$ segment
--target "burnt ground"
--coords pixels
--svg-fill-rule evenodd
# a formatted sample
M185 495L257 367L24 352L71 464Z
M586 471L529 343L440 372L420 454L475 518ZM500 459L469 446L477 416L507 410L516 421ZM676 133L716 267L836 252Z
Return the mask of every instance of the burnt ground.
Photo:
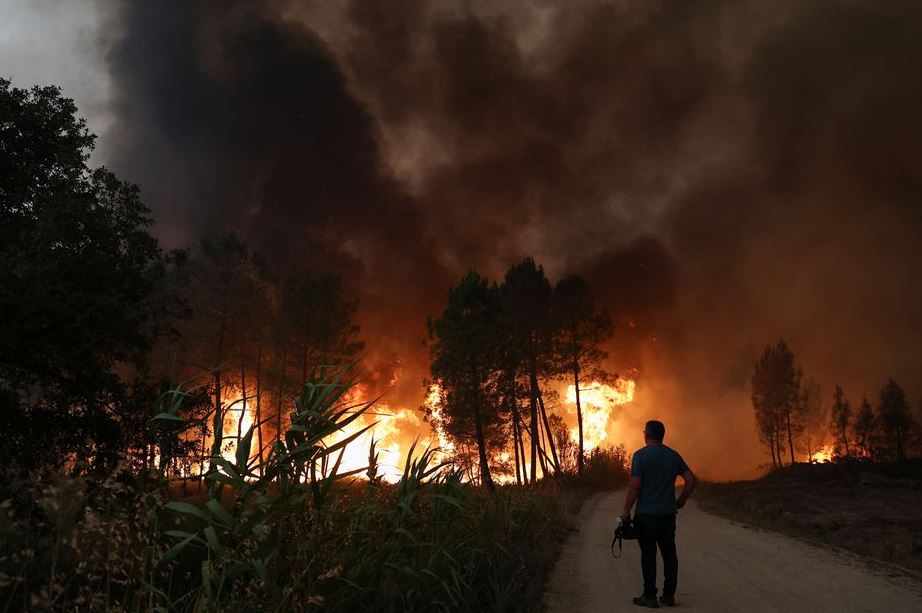
M800 464L775 471L758 480L721 483L702 483L695 495L702 509L756 527L777 531L818 544L831 545L922 573L922 458L898 464L841 463L819 464Z

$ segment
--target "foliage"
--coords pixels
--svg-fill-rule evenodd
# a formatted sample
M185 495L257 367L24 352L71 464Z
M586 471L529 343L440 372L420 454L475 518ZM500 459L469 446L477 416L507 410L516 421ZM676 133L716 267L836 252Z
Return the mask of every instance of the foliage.
M577 416L578 431L577 452L577 471L582 474L584 467L584 441L582 408L580 395L582 376L597 380L604 380L607 376L600 366L607 355L600 346L611 339L614 329L607 313L596 307L584 281L574 274L559 280L554 289L554 303L558 346L556 351L559 361L557 371L573 376Z
M849 439L848 435L851 421L851 406L840 386L835 386L834 398L831 410L831 414L830 431L836 443L836 449L837 455L843 455L847 458L851 456L851 451L849 445Z
M862 458L869 458L873 457L875 432L877 427L876 419L870 404L866 396L862 400L859 410L852 425L852 430L856 455Z
M450 288L447 307L440 317L429 322L429 343L432 376L441 389L438 408L442 416L442 424L456 439L467 438L477 445L480 481L489 489L494 489L487 447L487 431L498 422L497 405L486 398L485 387L494 365L498 342L495 331L499 310L498 289L472 270L454 287Z
M792 464L794 460L793 438L799 433L801 424L797 420L797 409L800 404L802 372L796 365L793 354L785 342L781 340L773 347L767 347L755 366L755 370L751 380L751 394L760 440L768 446L772 454L773 465L782 466L782 454L785 448L785 437Z
M19 90L0 78L0 312L0 424L7 438L3 460L21 462L23 466L61 467L66 462L110 471L123 445L117 415L121 405L131 405L131 393L117 369L141 368L162 309L155 288L164 267L156 240L146 231L151 222L148 209L141 203L137 187L120 181L105 168L90 169L87 164L94 140L73 105L56 87Z
M880 391L879 398L878 412L880 427L884 435L885 445L882 451L889 457L901 460L905 459L906 446L908 439L908 435L913 426L913 417L903 390L891 377Z
M533 259L527 258L508 269L501 284L493 284L473 270L450 289L447 309L428 325L432 377L427 383L433 392L426 407L427 419L453 442L453 460L475 473L485 464L493 471L515 476L517 484L536 480L539 466L544 477L570 470L571 458L574 470L581 472L583 464L582 444L570 445L569 436L562 435L560 419L548 410L557 393L545 388L549 381L560 381L577 386L577 431L582 432L582 414L579 398L579 384L589 378L602 381L611 379L600 366L607 353L600 347L612 337L612 325L606 314L597 306L583 281L577 276L564 277L553 289L543 270ZM483 433L481 445L477 429L478 413ZM510 437L513 454L506 454ZM487 459L479 459L481 447Z

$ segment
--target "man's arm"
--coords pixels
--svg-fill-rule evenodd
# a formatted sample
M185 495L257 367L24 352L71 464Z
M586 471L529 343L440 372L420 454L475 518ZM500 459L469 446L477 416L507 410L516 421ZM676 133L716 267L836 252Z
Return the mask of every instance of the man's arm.
M676 502L677 506L679 509L683 508L688 499L693 492L697 484L697 479L693 472L689 469L686 469L684 473L681 475L684 481L682 492Z
M639 476L632 476L630 481L622 515L622 518L629 519L631 515L631 511L639 496L642 484L642 478Z

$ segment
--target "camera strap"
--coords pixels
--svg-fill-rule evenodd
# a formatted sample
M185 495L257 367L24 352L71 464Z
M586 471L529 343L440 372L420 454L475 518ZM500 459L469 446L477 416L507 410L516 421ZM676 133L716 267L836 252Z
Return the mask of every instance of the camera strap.
M615 529L613 537L610 548L611 548L612 557L616 559L620 558L622 554L623 546L622 529L619 527ZM615 548L617 542L617 554Z

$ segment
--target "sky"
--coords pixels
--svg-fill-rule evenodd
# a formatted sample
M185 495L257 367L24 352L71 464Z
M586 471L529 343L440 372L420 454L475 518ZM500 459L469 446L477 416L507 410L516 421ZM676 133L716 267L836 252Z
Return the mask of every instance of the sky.
M157 222L155 232L166 247L187 246L205 233L236 229L280 272L339 269L361 301L360 318L375 366L401 365L398 402L418 407L426 356L420 345L426 316L438 313L450 284L471 266L498 280L506 268L527 255L537 258L553 280L567 273L583 274L618 324L608 367L638 379L637 401L617 412L612 434L637 446L641 421L662 416L676 445L716 477L742 476L769 458L757 445L747 387L753 363L763 347L783 337L828 398L839 383L856 405L863 393L873 399L889 375L903 384L913 405L922 402L922 284L922 156L922 5L908 1L703 1L692 3L622 1L532 2L157 2L0 0L0 73L19 86L55 83L73 98L100 140L94 158L140 186Z

